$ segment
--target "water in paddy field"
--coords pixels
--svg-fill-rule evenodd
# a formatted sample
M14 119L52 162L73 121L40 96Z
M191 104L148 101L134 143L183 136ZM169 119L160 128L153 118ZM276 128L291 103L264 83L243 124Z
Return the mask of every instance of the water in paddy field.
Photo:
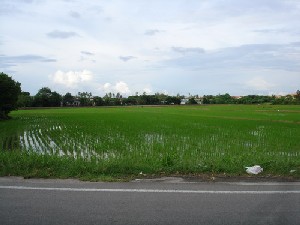
M66 127L61 125L54 125L44 128L39 125L32 125L30 129L26 130L21 133L13 135L14 136L5 137L2 143L2 149L7 151L11 151L18 150L38 153L43 154L63 156L67 156L75 158L80 158L89 159L93 158L97 159L108 160L116 157L115 153L111 151L100 151L101 153L96 152L97 146L102 141L98 138L92 138L84 134L77 129L76 128L77 132L71 134L75 136L70 136Z
M136 143L130 143L130 140L125 135L116 132L104 137L100 135L91 136L84 133L76 127L71 129L59 124L53 125L47 127L36 124L21 133L12 135L8 137L2 138L2 150L20 150L38 152L36 153L63 156L68 156L76 158L96 158L104 160L114 159L119 155L118 148L122 147L126 152L139 151L144 152L151 151L159 145L162 155L166 148L179 152L183 152L187 150L191 151L193 155L200 155L203 157L222 157L235 153L231 151L231 148L238 148L245 150L249 150L257 148L265 142L266 134L264 126L259 126L255 129L247 131L249 139L242 140L237 140L229 138L231 134L221 133L223 132L212 133L206 136L192 137L188 135L180 136L176 133L167 135L162 133L140 133L136 138ZM270 150L264 150L264 154L270 156L299 157L300 152L274 151Z

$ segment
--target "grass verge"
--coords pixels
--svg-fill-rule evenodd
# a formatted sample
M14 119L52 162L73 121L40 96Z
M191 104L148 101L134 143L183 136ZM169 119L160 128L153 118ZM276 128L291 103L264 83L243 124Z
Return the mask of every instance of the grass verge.
M149 178L165 176L181 176L196 177L205 174L210 176L228 177L288 177L296 179L300 177L300 167L294 162L284 163L274 160L264 161L260 164L265 170L259 175L247 175L243 166L238 161L234 167L223 166L225 161L221 160L211 162L210 167L185 167L167 164L161 160L160 166L151 166L150 162L138 163L129 163L124 164L115 162L110 163L106 162L100 163L96 161L83 159L75 159L71 157L51 155L42 155L35 153L2 152L0 154L0 176L21 176L25 178L76 178L81 180L96 181L128 181L137 178ZM294 168L294 172L289 168Z

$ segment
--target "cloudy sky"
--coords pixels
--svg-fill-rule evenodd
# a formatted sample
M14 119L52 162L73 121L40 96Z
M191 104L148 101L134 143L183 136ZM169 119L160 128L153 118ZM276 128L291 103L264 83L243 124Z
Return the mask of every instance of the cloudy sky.
M145 0L92 0L88 1L78 0L0 0L0 71L8 74L21 83L23 91L29 91L33 96L42 87L46 86L62 94L69 92L75 94L79 91L87 91L100 96L108 92L120 93L127 95L144 92L148 93L163 92L173 95L180 94L220 94L228 93L232 95L263 94L282 94L293 93L300 88L300 0Z

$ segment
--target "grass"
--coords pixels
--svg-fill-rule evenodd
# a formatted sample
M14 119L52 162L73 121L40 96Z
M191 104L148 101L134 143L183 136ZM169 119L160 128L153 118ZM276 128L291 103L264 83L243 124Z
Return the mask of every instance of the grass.
M207 173L235 175L245 175L245 166L260 165L264 168L263 175L300 177L300 106L274 106L266 105L256 106L234 105L210 106L143 107L89 108L68 108L29 110L20 110L12 113L13 120L0 122L0 148L0 172L0 176L13 175L31 177L53 177L66 178L71 177L89 180L129 179L137 176L141 173L149 175L172 174L198 174Z

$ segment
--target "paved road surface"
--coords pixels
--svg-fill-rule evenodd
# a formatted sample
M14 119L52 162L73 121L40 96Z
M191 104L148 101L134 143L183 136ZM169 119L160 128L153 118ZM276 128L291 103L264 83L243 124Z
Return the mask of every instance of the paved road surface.
M0 224L57 224L61 225L70 224L120 224L124 225L135 224L141 225L146 224L170 224L174 225L193 224L207 224L211 225L218 224L249 224L254 225L265 224L300 224L300 182L286 183L270 183L262 182L258 183L190 182L186 182L179 178L166 178L153 181L143 180L125 183L104 183L82 182L74 180L54 180L11 178L0 178Z

